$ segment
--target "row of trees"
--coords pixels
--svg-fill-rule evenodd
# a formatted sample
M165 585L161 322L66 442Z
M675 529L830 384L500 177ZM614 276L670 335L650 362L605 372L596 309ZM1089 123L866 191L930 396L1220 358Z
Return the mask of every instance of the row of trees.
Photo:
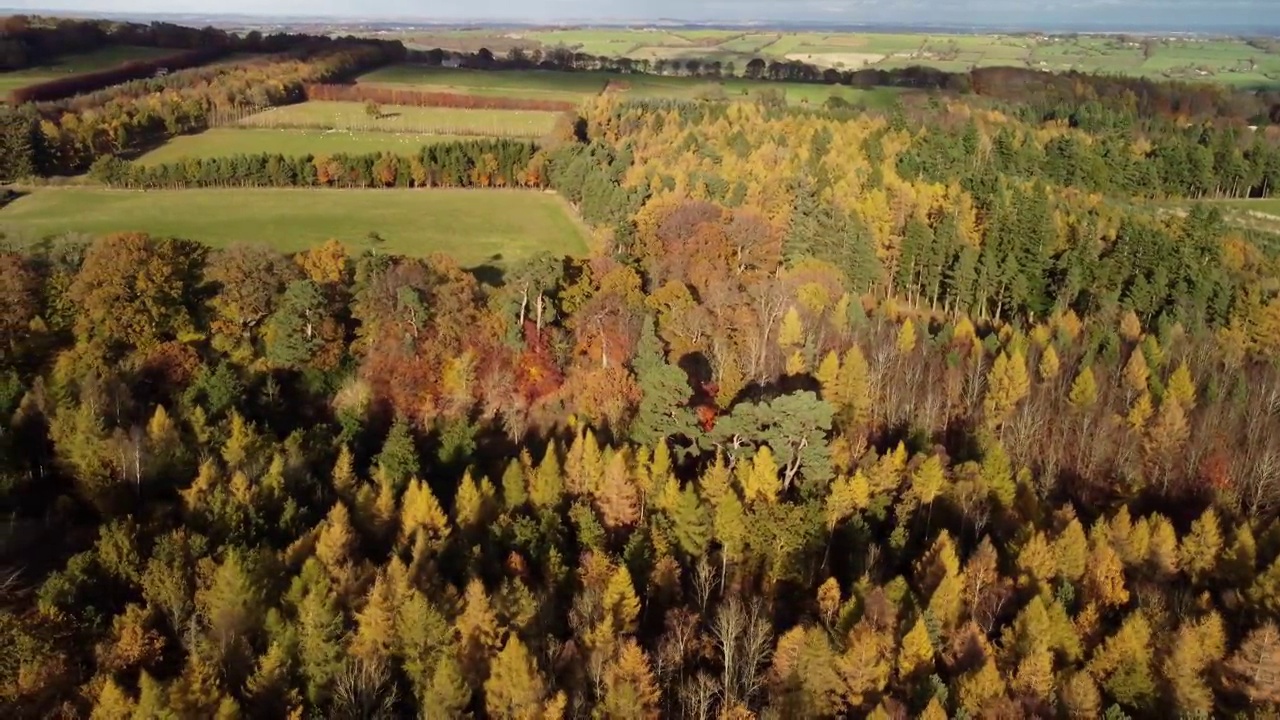
M216 158L192 158L159 165L144 165L125 161L113 156L105 156L94 163L89 174L95 180L111 187L135 189L167 189L233 187L335 187L339 188L418 187L544 187L546 183L542 170L544 161L533 142L486 138L433 144L410 156L381 153L291 157L278 154L241 155Z
M127 81L155 76L159 70L178 70L201 66L225 55L228 51L222 47L212 46L177 53L149 60L128 62L115 67L61 77L16 88L9 93L8 102L15 104L50 101L91 92Z
M577 102L501 96L486 96L383 87L360 84L339 85L335 84L316 84L307 86L305 90L308 99L314 100L354 102L370 102L379 104L420 107L444 107L470 109L533 110L540 111L567 112L576 110Z
M1132 120L1170 118L1202 120L1214 119L1267 124L1280 115L1280 91L1242 91L1223 84L1184 82L1078 72L1052 73L1020 67L983 67L957 73L920 66L890 69L872 68L841 70L816 66L802 61L754 58L740 66L732 61L693 58L681 60L595 56L559 48L529 53L515 49L505 57L498 57L484 48L475 53L450 53L462 66L488 70L536 68L560 71L589 70L708 78L745 77L750 79L864 87L899 87L973 94L1041 113L1071 111L1090 102L1102 104ZM447 54L437 49L413 54L428 64L441 64Z

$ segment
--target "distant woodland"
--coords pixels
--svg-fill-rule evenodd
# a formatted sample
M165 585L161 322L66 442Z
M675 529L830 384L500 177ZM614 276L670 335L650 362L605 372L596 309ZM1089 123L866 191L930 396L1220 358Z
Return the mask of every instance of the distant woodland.
M128 159L146 142L204 127L219 110L294 102L307 89L404 56L397 43L305 41L269 63L194 68L2 111L0 177L79 173L116 188L257 187L533 187L559 192L593 230L590 257L543 256L478 273L446 257L408 258L327 243L290 256L258 243L213 250L186 240L136 234L3 246L0 263L0 708L5 717L130 718L1057 718L1274 717L1280 705L1280 294L1276 236L1226 217L1216 200L1272 197L1280 177L1280 140L1271 128L1248 126L1266 98L1192 86L1049 74L1014 87L975 70L971 86L905 100L887 111L750 102L593 100L538 143L485 140L438 144L410 156L241 156L143 167Z

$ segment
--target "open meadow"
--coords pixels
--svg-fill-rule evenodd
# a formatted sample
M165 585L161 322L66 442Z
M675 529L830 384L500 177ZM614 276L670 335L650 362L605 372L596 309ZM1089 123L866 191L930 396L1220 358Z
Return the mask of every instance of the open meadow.
M550 193L512 190L306 190L248 189L153 191L147 192L69 188L36 190L0 209L0 232L19 244L67 232L97 235L133 231L196 240L218 248L242 241L265 244L285 253L301 251L332 238L342 241L355 251L374 249L386 253L419 256L440 252L454 256L463 266L496 265L545 251L566 256L586 253L584 234L562 199Z
M7 96L11 91L37 83L67 76L112 68L131 61L146 60L172 55L180 51L168 48L163 48L121 45L105 47L92 52L65 56L53 65L28 68L21 70L0 73L0 96Z
M863 90L823 84L759 81L736 77L718 79L640 74L621 74L599 71L564 72L507 70L493 71L428 67L424 65L402 64L384 68L358 78L360 84L389 85L391 77L402 86L421 89L518 98L543 99L555 94L575 93L578 102L607 91L622 94L628 97L646 99L693 99L715 97L730 99L753 99L762 91L781 92L791 104L811 103L820 104L833 95L852 102L862 102L870 106L889 105L899 90L890 88ZM509 113L513 111L489 111Z
M273 108L244 118L236 124L245 127L275 129L325 129L369 133L388 132L395 133L537 138L552 132L558 117L557 113L547 111L472 109L383 105L377 117L370 116L364 104L354 102L310 101L303 103Z
M216 128L198 134L179 136L140 157L139 162L145 165L157 165L188 158L210 158L246 154L280 154L286 156L353 154L389 152L401 155L414 154L424 145L467 139L459 136L430 134L379 132L360 132L318 129L302 130L280 130L245 128Z
M572 73L538 70L493 72L476 70L430 67L424 65L400 64L387 66L361 76L357 83L375 86L445 91L479 96L514 97L560 101L578 102L598 94L604 89L608 78L596 73Z

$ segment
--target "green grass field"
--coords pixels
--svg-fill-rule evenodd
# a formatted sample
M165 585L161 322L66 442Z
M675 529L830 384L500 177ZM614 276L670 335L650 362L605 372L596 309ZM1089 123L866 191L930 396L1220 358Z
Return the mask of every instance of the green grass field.
M1235 200L1223 202L1220 204L1236 209L1276 216L1277 221L1280 221L1280 198L1269 198L1267 199Z
M280 153L286 156L352 154L379 152L390 152L403 155L415 153L425 145L456 140L473 139L447 135L429 135L405 133L328 131L320 130L277 130L242 128L217 128L193 135L180 136L140 157L139 162L146 165L157 165L187 158L203 158L222 157L240 154Z
M558 118L555 112L395 106L381 106L382 115L376 119L369 116L364 104L352 102L312 101L274 108L245 118L237 124L247 127L264 128L322 128L374 133L378 132L536 138L551 132Z
M53 65L0 73L0 95L6 95L13 90L33 84L65 76L110 68L134 60L144 60L171 55L180 51L164 48L129 46L110 46L93 52L66 56Z
M716 80L701 78L630 75L619 79L616 91L630 98L654 99L659 98L691 99L713 96L722 96L728 99L752 99L762 91L774 91L783 92L789 104L821 104L834 95L851 102L860 102L872 107L888 107L901 91L893 88L880 88L865 90L835 85L756 81L739 78Z
M267 244L283 252L296 252L333 238L358 251L373 247L368 235L374 231L385 240L376 246L380 252L421 256L436 252L449 253L465 266L498 265L543 251L573 255L587 252L585 236L563 201L554 194L516 190L190 190L141 192L95 189L41 189L0 209L0 231L19 243L68 232L98 235L129 230L196 240L217 248L242 241Z
M477 70L429 67L421 65L402 64L385 67L360 77L357 82L377 86L408 87L486 96L517 97L574 102L578 102L597 94L604 88L606 80L598 74L543 71L514 71L492 72Z
M476 94L482 90L513 97L542 97L545 92L577 92L579 101L598 94L606 88L630 98L647 99L660 98L693 99L717 95L732 99L750 99L763 90L781 90L792 104L810 103L820 104L833 95L875 106L889 105L899 91L895 89L858 90L846 87L818 84L754 81L736 77L719 80L704 78L638 74L624 75L602 72L495 71L429 68L422 66L400 65L388 67L360 78L360 82L387 84L389 78L397 78L402 83L424 88L445 89Z

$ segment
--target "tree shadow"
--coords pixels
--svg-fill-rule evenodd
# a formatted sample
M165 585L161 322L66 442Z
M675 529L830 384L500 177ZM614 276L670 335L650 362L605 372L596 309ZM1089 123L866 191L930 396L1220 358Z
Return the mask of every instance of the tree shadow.
M11 203L31 193L22 191L5 188L0 188L0 209L2 209Z
M502 254L495 254L484 263L467 269L481 284L500 289L505 283L505 270L502 266L503 258Z

